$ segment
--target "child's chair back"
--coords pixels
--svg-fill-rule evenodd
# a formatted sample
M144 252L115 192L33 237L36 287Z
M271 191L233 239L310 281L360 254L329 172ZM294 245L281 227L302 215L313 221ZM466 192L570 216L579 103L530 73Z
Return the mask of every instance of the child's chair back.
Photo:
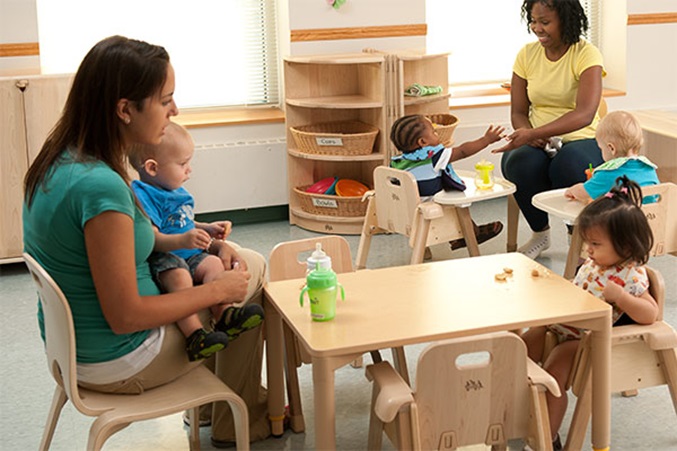
M642 191L644 198L653 197L655 202L646 203L641 206L643 210L651 228L654 236L654 245L651 252L651 256L659 256L677 252L677 185L669 182L656 185L643 187Z

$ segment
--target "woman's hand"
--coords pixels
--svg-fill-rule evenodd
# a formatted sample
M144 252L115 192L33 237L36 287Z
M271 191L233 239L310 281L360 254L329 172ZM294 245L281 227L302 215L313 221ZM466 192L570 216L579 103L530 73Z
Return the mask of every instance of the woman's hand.
M247 265L245 260L241 258L235 249L224 241L218 240L214 240L208 250L212 254L218 256L222 261L226 270L235 269L245 271L247 271Z
M239 269L237 266L234 270L221 272L211 283L218 284L222 295L221 303L226 304L239 303L244 301L247 293L248 283L251 276L247 271Z
M503 146L492 150L492 153L500 153L512 150L525 145L529 145L538 148L544 148L548 140L536 137L534 129L530 128L521 128L516 130L505 138L508 142Z

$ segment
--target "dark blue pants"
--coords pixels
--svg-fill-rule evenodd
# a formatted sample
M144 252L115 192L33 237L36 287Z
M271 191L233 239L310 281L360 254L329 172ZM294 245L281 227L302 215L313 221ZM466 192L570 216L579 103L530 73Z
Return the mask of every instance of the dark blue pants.
M549 158L542 149L529 146L523 146L503 154L501 161L501 169L504 177L515 184L517 188L515 198L531 229L536 232L542 231L548 228L548 214L532 205L531 200L534 195L544 191L568 187L586 180L585 171L591 163L594 168L603 162L601 151L594 139L585 139L565 143L553 159Z

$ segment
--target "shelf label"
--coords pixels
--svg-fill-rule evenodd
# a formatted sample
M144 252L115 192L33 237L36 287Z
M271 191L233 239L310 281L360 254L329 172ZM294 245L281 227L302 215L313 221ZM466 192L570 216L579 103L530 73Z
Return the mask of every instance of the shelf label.
M317 145L324 146L343 146L342 139L343 138L329 137L315 137Z
M316 198L313 197L312 199L311 197L312 203L315 207L331 208L336 209L338 208L337 200L329 199Z

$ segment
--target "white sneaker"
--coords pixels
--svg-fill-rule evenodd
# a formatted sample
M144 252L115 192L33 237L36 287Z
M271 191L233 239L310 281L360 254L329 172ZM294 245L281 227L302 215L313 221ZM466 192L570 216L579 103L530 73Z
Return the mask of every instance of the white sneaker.
M536 259L543 251L547 250L550 246L550 229L540 232L534 232L531 239L517 250L523 254L532 259Z

